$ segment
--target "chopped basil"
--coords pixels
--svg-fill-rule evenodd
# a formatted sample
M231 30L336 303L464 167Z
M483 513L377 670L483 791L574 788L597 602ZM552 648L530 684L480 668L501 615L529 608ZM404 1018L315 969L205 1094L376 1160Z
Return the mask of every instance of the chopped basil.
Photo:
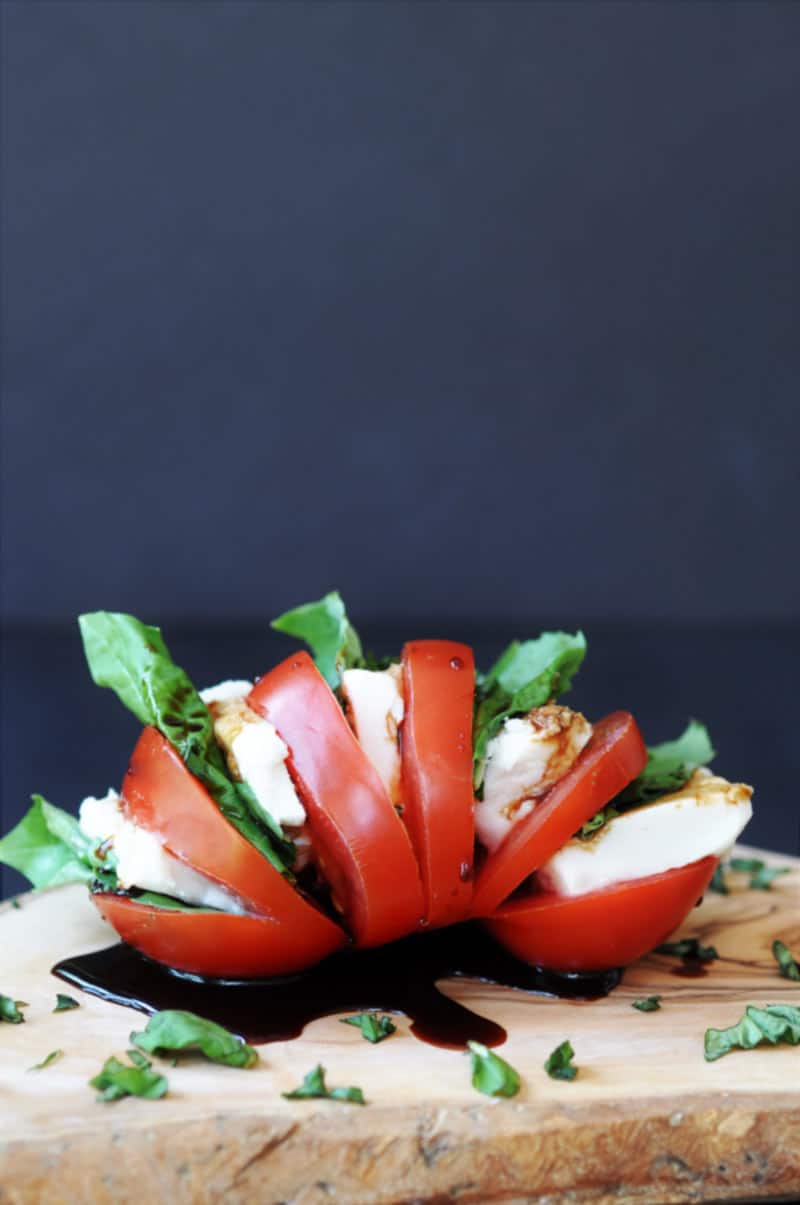
M473 730L474 786L478 792L482 785L485 768L487 746L507 718L523 714L568 691L586 653L586 642L582 632L572 634L555 631L542 633L538 638L524 642L514 641L504 651L489 671L478 679Z
M138 1048L152 1054L159 1055L187 1050L198 1050L211 1061L234 1067L248 1068L258 1061L258 1053L238 1037L219 1025L186 1010L164 1010L151 1016L144 1031L131 1033L130 1040Z
M152 1070L152 1064L142 1056L129 1066L112 1056L104 1064L100 1073L89 1081L90 1086L98 1090L98 1101L115 1101L130 1095L150 1099L161 1099L168 1091L168 1081L164 1076Z
M632 1002L632 1007L642 1012L651 1012L660 1010L661 1005L660 1002L662 998L661 995L652 995L645 998L641 998Z
M16 1001L12 998L0 993L0 1022L4 1022L15 1024L23 1023L26 1019L20 1010L27 1005L24 1001Z
M0 842L0 861L25 875L36 890L72 882L97 883L105 890L114 890L117 884L113 858L101 857L90 839L86 837L73 816L48 802L40 795L34 793L31 806L23 818Z
M781 976L791 981L800 982L800 966L787 946L781 941L777 939L772 943L772 952L774 957L778 964L779 972Z
M30 1071L36 1071L44 1069L51 1065L63 1056L63 1050L57 1049L52 1051L40 1062L27 1069Z
M491 1096L512 1097L520 1091L520 1075L510 1064L481 1043L469 1040L467 1044L471 1057L472 1085L481 1093Z
M715 960L719 957L716 948L712 946L704 946L700 944L697 938L690 938L671 943L663 943L655 948L655 953L679 957L685 960L699 962L709 962Z
M569 1040L565 1040L551 1052L544 1064L544 1069L551 1078L572 1081L577 1076L578 1068L573 1065L574 1050Z
M800 1045L800 1008L790 1005L767 1005L764 1009L749 1005L739 1023L726 1029L709 1028L705 1033L704 1044L705 1060L714 1061L736 1049L752 1049L764 1043L776 1044L783 1041L791 1045Z
M16 910L21 910L21 905L19 899L15 896L11 901L11 907Z
M70 996L58 992L56 1006L52 1011L55 1013L76 1009L80 1007L80 1003Z
M709 885L709 889L719 894L729 895L729 889L724 877L724 870L722 862L719 862L715 870Z
M347 617L344 603L338 591L332 591L319 600L301 605L282 614L271 623L271 628L302 639L311 649L315 664L333 691L339 687L343 669L365 664L359 636ZM374 657L369 667L373 669L375 662Z
M149 1069L152 1065L151 1061L147 1059L145 1055L137 1048L127 1049L126 1053L131 1063L136 1067L142 1069ZM177 1060L173 1060L173 1065L176 1065Z
M390 1017L373 1012L363 1012L353 1016L340 1019L342 1023L354 1026L359 1028L363 1037L368 1041L374 1044L387 1038L396 1031L396 1027Z
M750 874L749 888L759 890L771 890L773 881L777 878L790 873L790 867L769 867L762 860L754 858L741 858L737 857L730 860L729 865L731 870Z
M111 688L144 725L153 725L171 743L193 775L201 781L231 824L282 873L287 873L286 863L293 860L293 846L285 837L279 825L259 808L249 787L232 779L228 773L223 754L214 736L212 720L208 708L184 671L174 663L158 627L146 625L131 615L100 611L79 616L79 625L89 669L95 684Z
M325 1083L325 1070L322 1065L318 1065L305 1075L302 1084L297 1088L289 1092L282 1093L283 1097L290 1100L318 1098L364 1105L366 1102L361 1089L353 1086L328 1089Z

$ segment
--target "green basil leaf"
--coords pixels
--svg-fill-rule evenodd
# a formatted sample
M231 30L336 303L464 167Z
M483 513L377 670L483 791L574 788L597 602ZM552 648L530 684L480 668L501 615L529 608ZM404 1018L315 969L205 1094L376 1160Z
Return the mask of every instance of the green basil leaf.
M276 821L259 808L249 787L230 779L222 752L215 740L211 715L185 671L175 664L158 628L143 623L131 615L111 612L96 612L79 616L79 625L89 669L95 684L111 688L142 723L157 728L176 750L190 771L209 791L225 817L281 873L287 874L286 862L292 860L293 850Z
M709 885L709 889L719 894L725 895L729 894L729 889L725 880L724 873L724 868L722 862L719 862L715 870Z
M289 1092L281 1093L285 1099L304 1099L319 1098L363 1105L366 1103L362 1090L358 1087L337 1087L330 1090L325 1084L325 1068L319 1064L305 1075L302 1084L297 1088Z
M390 1017L373 1012L363 1012L353 1016L340 1019L342 1023L354 1026L359 1028L363 1037L371 1043L378 1043L396 1032L396 1027Z
M211 1061L229 1066L244 1068L253 1066L258 1060L258 1053L238 1037L220 1025L205 1019L191 1012L182 1010L164 1010L151 1016L144 1031L131 1033L130 1040L139 1049L155 1055L187 1050L197 1050Z
M752 1049L764 1043L774 1044L785 1042L791 1045L800 1045L800 1008L789 1005L768 1005L764 1009L749 1005L739 1023L726 1029L706 1029L704 1040L704 1052L706 1061L714 1061L736 1049Z
M135 1048L125 1051L131 1063L136 1067L142 1069L147 1069L151 1068L152 1064L140 1050ZM176 1065L176 1060L174 1060L172 1065Z
M21 1001L16 1001L12 998L0 993L0 1022L4 1022L15 1024L23 1023L26 1019L20 1009L26 1005Z
M21 910L21 905L20 901L17 897L13 897L10 902L11 906L15 910Z
M701 962L709 962L715 960L719 957L715 946L702 946L696 938L690 938L671 943L663 943L655 948L655 953L679 957L686 960Z
M732 871L749 873L751 877L748 885L750 889L761 890L770 890L775 879L791 872L789 867L768 867L761 859L736 857L730 860L729 865Z
M608 806L599 811L588 821L584 823L576 835L577 838L584 841L589 839L593 836L610 821L618 817L620 814L614 807Z
M574 1050L569 1040L565 1040L551 1052L544 1064L544 1069L551 1078L570 1081L576 1078L579 1069L573 1065Z
M212 913L218 913L219 909L214 909L201 905L194 905L160 893L142 890L132 890L118 893L126 895L137 902L148 906L176 911Z
M660 1010L660 1002L662 998L660 995L652 995L645 998L637 999L632 1003L632 1007L642 1012L651 1012Z
M750 889L761 890L771 890L773 882L778 878L791 872L789 867L770 867L764 866L752 875L749 884Z
M309 645L316 665L332 690L338 689L341 679L341 673L344 669L362 665L364 661L360 639L356 631L348 619L344 603L338 591L332 591L319 600L301 605L282 614L270 623L273 629L298 637Z
M158 1099L163 1097L168 1089L168 1081L164 1076L152 1070L149 1061L145 1060L146 1065L126 1065L112 1055L104 1064L100 1073L89 1081L90 1086L98 1090L98 1101L114 1101L129 1096L134 1096L149 1099Z
M63 1050L57 1049L52 1051L40 1062L27 1069L30 1071L36 1071L44 1069L51 1065L63 1056Z
M772 943L772 950L773 956L778 964L780 976L792 981L800 982L800 966L787 946L781 941L777 939Z
M582 631L572 634L556 631L542 633L538 638L523 642L513 641L487 673L479 678L473 730L474 768L474 786L477 791L482 785L488 744L506 719L523 714L568 691L586 653L586 642Z
M38 795L34 795L32 805L24 817L0 842L0 861L25 875L36 889L72 882L90 883L95 873L87 859L76 854L74 848L51 830L52 815L59 810L54 808Z
M472 1084L480 1092L488 1096L512 1097L520 1091L520 1075L510 1064L481 1043L468 1040L467 1044L471 1058Z
M614 799L613 804L622 809L648 802L682 788L697 768L708 764L715 756L707 730L701 723L691 720L680 738L648 748L648 762L638 777Z
M81 1006L78 1001L66 994L58 993L56 1005L52 1012L55 1013L77 1009Z

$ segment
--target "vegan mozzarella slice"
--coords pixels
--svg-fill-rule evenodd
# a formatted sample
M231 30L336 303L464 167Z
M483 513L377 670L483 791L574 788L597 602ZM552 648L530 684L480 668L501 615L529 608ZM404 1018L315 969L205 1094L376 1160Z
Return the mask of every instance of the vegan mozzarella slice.
M104 798L87 797L80 806L80 827L87 837L99 845L108 845L115 855L117 875L121 887L142 889L161 893L189 903L238 914L245 912L239 901L228 891L168 853L155 836L126 817L122 812L120 796L111 788Z
M562 895L575 896L683 866L708 856L721 857L730 849L750 819L752 788L744 784L731 783L703 768L696 770L682 789L612 819L587 840L573 838L542 867L536 876L539 887Z
M393 803L400 803L401 761L398 737L399 726L404 716L404 703L402 691L402 668L395 663L382 672L360 669L345 670L342 675L342 685L348 704L351 721L356 737L375 768Z
M234 777L248 784L262 813L286 828L297 828L305 823L305 811L295 789L286 764L289 751L272 724L258 715L247 704L244 697L252 687L250 683L231 681L201 692L201 697L208 702L214 725L215 735L226 756L229 768Z
M226 680L213 686L200 691L200 696L203 702L209 705L213 703L220 703L245 698L252 688L253 684L250 680Z
M488 744L482 798L475 806L475 827L479 839L491 852L498 847L515 823L534 808L536 799L547 791L572 765L591 737L592 727L583 715L566 707L552 704L536 708L524 717L507 719L496 736Z

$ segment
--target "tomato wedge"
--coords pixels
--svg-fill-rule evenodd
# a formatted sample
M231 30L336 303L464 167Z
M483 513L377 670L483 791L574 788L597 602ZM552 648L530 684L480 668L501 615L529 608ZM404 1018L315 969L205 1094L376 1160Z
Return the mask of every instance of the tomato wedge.
M122 805L126 814L141 827L155 834L171 854L232 892L252 911L280 923L328 953L346 943L345 933L284 878L222 815L209 792L189 771L169 742L153 727L143 730L134 750L122 787Z
M489 856L477 875L472 908L474 916L489 916L514 891L525 878L544 864L589 819L640 773L647 761L647 752L636 722L629 713L620 711L609 715L595 725L592 737L572 767L543 797L533 810L513 827L495 852Z
M248 705L273 724L291 752L287 763L305 808L311 833L312 854L359 946L385 944L415 929L423 918L423 899L418 867L408 835L378 775L351 730L338 701L306 652L291 656L259 680L247 698Z
M474 845L474 796L472 786L472 722L475 678L473 652L467 645L439 640L407 642L402 653L405 713L401 731L403 815L420 865L425 896L425 916L431 926L443 926L463 920L468 914L471 900Z
M341 943L331 944L320 930L306 930L270 917L194 911L182 911L156 907L117 894L97 893L91 897L100 912L124 941L153 960L179 970L207 976L229 977L277 976L295 973L315 964L332 952Z
M656 875L633 880L579 896L563 896L552 893L537 893L504 904L484 925L495 939L518 958L537 966L559 971L601 971L627 965L641 957L663 941L679 926L702 896L712 877L718 860L712 856Z

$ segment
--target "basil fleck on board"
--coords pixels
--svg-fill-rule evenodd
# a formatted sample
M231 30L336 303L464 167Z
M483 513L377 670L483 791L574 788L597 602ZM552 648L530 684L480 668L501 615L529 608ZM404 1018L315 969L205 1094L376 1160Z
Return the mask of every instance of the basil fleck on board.
M793 1139L800 1121L800 1102L792 1080L800 1048L782 1043L740 1050L706 1063L704 1031L738 1026L748 1005L797 1004L798 983L781 975L771 947L778 939L797 957L797 916L800 911L800 862L740 848L736 853L791 872L774 879L770 893L749 889L749 874L732 872L727 896L710 892L671 941L692 938L718 951L701 978L681 977L682 958L654 955L629 969L613 995L596 1003L564 1002L462 979L444 981L444 992L506 1028L510 1037L493 1051L520 1075L520 1091L512 1098L484 1096L472 1086L470 1056L458 1050L437 1049L414 1039L402 1013L391 1016L397 1031L376 1045L341 1020L358 1012L355 1007L311 1024L300 1039L258 1047L259 1062L246 1069L217 1066L198 1054L145 1056L170 1089L159 1099L129 1097L105 1104L87 1084L111 1057L128 1064L131 1033L145 1031L148 1018L65 987L81 1008L53 1014L58 984L49 969L65 953L102 948L111 940L79 884L23 897L21 909L0 905L1 985L6 994L28 1002L24 1024L0 1026L0 1092L14 1095L15 1108L0 1139L0 1182L22 1194L46 1158L64 1192L79 1198L87 1176L106 1177L115 1203L204 1192L213 1150L215 1182L232 1202L256 1199L268 1170L270 1191L286 1200L323 1181L350 1202L435 1201L468 1181L479 1200L499 1200L496 1167L504 1167L503 1193L547 1197L559 1205L572 1193L614 1182L617 1202L689 1201L690 1194L753 1200L800 1195L800 1153ZM318 1064L324 1066L327 1087L358 1086L367 1104L360 1106L317 1098L284 1100ZM580 1072L573 1081L550 1080L543 1067L548 1055L568 1036ZM662 1009L643 1015L631 1004L658 994ZM27 1071L58 1048L65 1054L40 1071ZM114 1126L116 1157L109 1159L108 1126ZM765 1171L763 1181L753 1184L754 1167Z

